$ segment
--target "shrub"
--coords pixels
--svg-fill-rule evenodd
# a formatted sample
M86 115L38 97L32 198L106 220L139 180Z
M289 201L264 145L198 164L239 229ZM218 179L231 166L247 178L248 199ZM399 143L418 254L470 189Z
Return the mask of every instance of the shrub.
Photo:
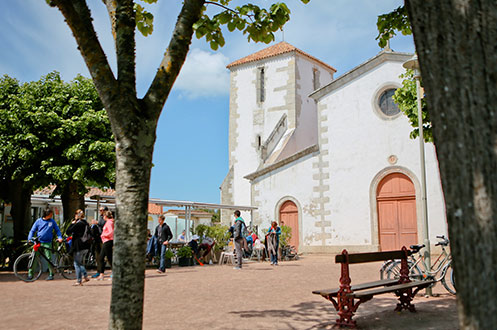
M180 258L191 258L193 255L192 250L190 246L184 246L177 250L177 256Z

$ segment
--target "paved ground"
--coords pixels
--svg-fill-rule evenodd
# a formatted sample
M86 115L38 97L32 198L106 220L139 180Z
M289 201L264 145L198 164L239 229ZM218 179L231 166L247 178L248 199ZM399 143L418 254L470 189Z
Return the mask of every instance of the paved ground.
M320 329L331 329L337 314L331 304L319 296L311 294L311 290L337 287L340 267L334 263L332 256L313 256L304 257L297 261L284 262L275 268L266 263L250 263L240 271L227 266L209 265L202 267L173 267L164 276L151 269L146 271L144 329ZM72 287L72 282L58 277L53 281L44 281L45 276L33 283L25 283L18 280L10 273L2 272L0 276L0 329L105 329L107 325L111 286L111 281L91 281L82 287ZM395 299L393 294L382 295L360 306L356 318L360 329L423 329L450 330L458 328L455 296L448 295L439 283L434 290L440 296L428 298L419 295L414 301L418 312L413 314L408 312L394 313ZM380 263L351 266L353 283L377 280Z

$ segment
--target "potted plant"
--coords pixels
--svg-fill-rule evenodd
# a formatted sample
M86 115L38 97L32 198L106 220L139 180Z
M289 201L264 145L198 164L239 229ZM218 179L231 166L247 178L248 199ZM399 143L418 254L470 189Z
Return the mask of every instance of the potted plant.
M193 264L193 257L192 259L193 254L191 248L188 246L184 246L177 250L178 261L178 265L182 267L187 266L192 266Z
M171 268L172 266L171 260L174 256L174 254L171 249L167 249L165 253L165 264L166 268Z
M227 242L230 236L229 232L228 231L229 227L224 225L217 224L208 228L206 235L214 239L216 243L213 248L213 252L216 258L215 260L219 260L221 253Z
M292 237L292 228L288 226L284 225L280 226L281 230L279 251L278 255L280 260L288 260L287 255L287 247L289 246L291 237Z

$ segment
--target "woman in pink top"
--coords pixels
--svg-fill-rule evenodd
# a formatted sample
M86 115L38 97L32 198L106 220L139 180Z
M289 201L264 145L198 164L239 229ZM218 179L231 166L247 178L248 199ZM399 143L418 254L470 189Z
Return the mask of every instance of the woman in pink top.
M104 280L105 260L106 256L111 268L112 266L113 240L114 234L114 220L113 215L111 211L107 211L104 215L105 223L101 236L102 241L103 243L100 255L99 256L100 266L98 270L100 274L97 280Z

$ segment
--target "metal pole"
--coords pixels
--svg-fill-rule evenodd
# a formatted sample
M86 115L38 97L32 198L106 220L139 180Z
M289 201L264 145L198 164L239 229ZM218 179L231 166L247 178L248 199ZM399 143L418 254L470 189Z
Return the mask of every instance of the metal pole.
M178 230L177 232L178 226L178 219L176 216L175 221L175 236L176 240L178 240L178 236L177 234Z
M418 118L419 130L420 152L421 174L422 187L421 191L422 205L422 212L424 228L424 241L425 249L424 253L426 270L431 272L431 250L429 236L427 202L426 173L425 158L423 124L422 114L421 95L421 89L419 77L416 77L416 90L417 98ZM431 288L426 288L426 294L431 296L432 292Z

